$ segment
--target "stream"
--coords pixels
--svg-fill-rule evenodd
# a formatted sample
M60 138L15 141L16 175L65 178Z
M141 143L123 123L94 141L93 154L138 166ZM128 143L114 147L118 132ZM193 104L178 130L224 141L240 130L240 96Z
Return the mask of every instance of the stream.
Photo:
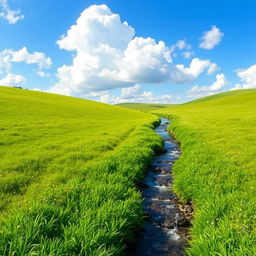
M184 251L188 238L188 230L192 213L192 208L188 205L182 206L179 202L177 197L172 191L172 180L173 182L172 169L173 163L178 159L181 153L178 144L170 134L168 133L167 128L170 123L168 119L161 118L161 124L154 131L164 139L164 151L155 157L141 185L141 190L144 200L145 222L143 227L136 236L136 242L129 250L128 255L142 256L146 255L159 256L179 256L184 255Z

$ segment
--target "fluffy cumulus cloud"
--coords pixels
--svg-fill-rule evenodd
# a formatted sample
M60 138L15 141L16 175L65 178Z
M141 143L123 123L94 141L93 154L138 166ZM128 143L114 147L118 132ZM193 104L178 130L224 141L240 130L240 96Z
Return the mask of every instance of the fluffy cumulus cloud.
M236 89L245 89L256 88L256 64L249 67L249 68L236 71L237 74L241 81L241 83L235 85L235 87L231 89L233 90Z
M105 5L93 5L83 11L75 24L56 42L61 49L74 52L72 65L64 65L58 68L57 73L58 82L48 90L52 92L70 95L76 95L87 94L91 92L111 90L117 88L129 88L139 84L181 83L190 82L197 78L201 73L208 70L212 64L209 60L201 60L197 58L193 59L189 67L181 65L175 65L172 58L173 46L169 47L162 41L158 42L151 38L136 37L134 29L126 22L122 22L119 15L114 13ZM176 42L175 49L184 50L188 51L191 47L183 40Z
M45 53L40 52L36 52L30 53L25 46L17 51L9 49L6 49L0 52L0 74L5 75L5 77L1 78L0 77L0 81L1 85L8 86L18 86L23 85L26 81L25 77L21 75L16 75L12 73L12 69L13 63L20 63L33 64L37 65L39 70L37 71L37 75L41 77L45 77L50 75L46 73L43 70L43 69L51 67L52 63L51 57L47 57Z
M217 74L216 76L216 80L212 85L208 86L194 86L188 93L188 97L191 98L197 98L214 94L220 92L224 89L225 89L228 84L229 86L229 82L227 79L224 74Z
M7 74L4 78L0 79L0 86L19 86L23 85L26 81L25 77L23 77L23 76L11 73Z
M46 56L46 54L41 52L37 52L29 53L26 47L24 47L19 50L15 51L10 49L6 49L1 52L0 53L0 73L4 72L8 72L10 71L12 67L12 63L25 62L23 63L32 64L36 64L41 69L45 68L49 68L52 64L52 62L51 58Z
M194 81L199 75L205 71L207 71L208 74L211 74L216 71L216 69L217 65L209 60L202 60L198 58L194 58L191 62L189 66L190 67L186 67L182 64L180 64L176 65L177 69L177 71L172 73L172 80L176 81L176 83L184 83Z
M9 5L7 0L0 0L0 17L1 17L6 20L7 20L9 24L14 24L24 19L24 16L19 9L15 10L10 9Z
M202 38L199 40L201 40L201 44L200 42L199 47L204 49L208 49L208 50L213 48L220 43L221 40L224 35L225 34L221 32L220 29L215 26L212 26L211 30L209 31L204 32Z
M121 93L119 96L114 96L110 94L112 93L105 91L100 97L100 101L106 103L114 104L121 103L130 102L135 103L146 103L144 102L151 103L173 103L177 101L178 100L170 95L162 95L158 96L156 95L151 91L147 91L143 90L141 86L136 84L137 85L131 86L133 87L122 88Z

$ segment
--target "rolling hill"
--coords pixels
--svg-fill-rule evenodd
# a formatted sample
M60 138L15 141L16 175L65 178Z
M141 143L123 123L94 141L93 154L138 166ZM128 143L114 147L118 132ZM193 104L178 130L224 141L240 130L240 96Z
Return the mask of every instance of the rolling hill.
M134 185L143 177L143 172L152 158L153 150L161 147L162 141L152 130L153 125L158 122L158 118L153 115L118 107L81 99L14 88L0 87L0 154L1 158L0 167L0 208L1 212L0 227L0 255L107 255L118 254L123 251L125 243L131 238L132 231L140 225L142 219L141 196Z
M248 90L232 91L203 98L179 105L147 104L122 104L114 106L76 98L12 88L0 87L0 154L1 158L0 167L0 255L118 255L124 253L125 245L133 239L134 230L138 229L142 222L143 214L141 204L141 195L136 188L152 158L154 151L162 148L162 141L151 128L158 123L159 117L146 112L151 112L171 119L170 132L174 134L181 144L182 155L174 166L174 190L183 202L191 203L195 211L191 233L192 239L186 253L191 256L206 255L218 255L251 256L256 255L256 223L255 218L256 200L255 160L256 154L256 90Z
M170 130L177 138L181 142L182 156L174 166L174 174L175 178L174 187L176 193L185 201L192 201L195 209L193 225L191 230L192 238L187 254L195 256L200 255L252 255L256 255L256 223L255 219L256 199L256 160L256 89L248 90L233 91L215 95L177 106L153 111L172 119Z
M120 103L115 105L118 106L132 109L137 110L143 111L146 112L151 112L149 111L165 108L170 107L176 105L170 104L166 104L148 103Z

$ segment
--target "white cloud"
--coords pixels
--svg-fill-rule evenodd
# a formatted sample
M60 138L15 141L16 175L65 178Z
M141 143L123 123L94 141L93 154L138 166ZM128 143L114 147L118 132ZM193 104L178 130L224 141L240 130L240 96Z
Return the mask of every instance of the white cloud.
M46 56L45 53L39 52L37 52L29 53L26 47L24 47L17 51L12 51L10 50L9 52L12 56L11 62L24 62L28 64L36 64L38 65L40 69L47 68L49 68L52 64L51 58Z
M123 87L122 92L121 94L123 98L128 99L132 98L135 94L136 96L141 94L142 90L140 85L136 85L132 87L124 88Z
M0 86L19 86L25 83L26 81L25 77L24 77L20 75L10 73L8 74L7 75L7 76L1 79L0 80Z
M17 22L22 20L25 17L22 13L21 15L21 11L17 9L18 10L11 10L10 8L7 0L0 0L0 5L1 9L0 16L1 17L6 20L7 20L9 24L16 24Z
M191 61L193 67L195 62L203 61L205 67L192 70L188 72L183 65L177 65L173 64L171 55L174 47L167 47L163 41L158 42L151 38L135 37L135 30L126 22L122 22L119 15L112 13L110 9L105 5L93 5L83 11L77 21L57 43L62 50L74 51L73 63L70 66L64 65L58 68L57 73L58 82L48 90L52 92L70 95L76 95L87 94L92 91L101 91L134 86L136 84L145 84L174 83L191 82L211 65L210 61L201 60L197 58ZM175 47L179 49L191 49L183 39L177 42Z
M43 71L38 71L36 74L40 77L49 77L50 75L50 74Z
M135 103L166 103L166 104L175 102L177 99L168 94L157 96L159 95L154 95L153 92L143 90L141 86L136 84L134 86L122 89L121 92L120 96L114 96L109 93L111 92L106 92L100 97L100 101L106 103L115 104L128 102Z
M80 16L77 20L75 25L74 25L68 30L66 35L63 35L61 39L57 41L57 43L61 49L70 50L83 51L93 53L96 48L96 50L101 46L111 46L112 49L119 49L124 50L126 47L128 42L133 38L135 33L133 28L129 26L127 22L122 23L118 14L113 14L109 8L105 5L93 5L83 11Z
M185 39L183 40L178 40L175 44L170 47L171 48L172 56L177 58L178 54L176 50L178 50L182 52L180 53L185 59L189 59L190 58L194 55L194 51L191 50L191 45L187 43Z
M187 59L191 58L194 54L194 52L192 51L185 51L181 53L184 58Z
M190 44L187 43L185 39L182 40L178 40L175 44L170 46L171 57L176 58L179 54L177 51L181 51L180 53L184 58L189 58L195 53L190 49L192 48Z
M26 47L24 47L19 50L15 51L10 49L6 49L1 52L0 53L0 73L4 71L5 72L10 72L13 63L23 62L29 64L37 64L40 69L47 68L48 68L52 65L52 61L50 57L47 57L45 53L39 52L37 52L29 53Z
M194 80L202 73L206 70L207 70L208 75L210 70L211 73L212 66L214 65L218 66L214 63L213 63L209 60L202 60L198 58L193 58L189 66L190 67L186 67L182 64L176 65L177 69L178 67L178 72L175 72L171 75L173 75L172 79L177 82L179 83L183 83L190 82Z
M157 42L154 39L150 38L135 37L134 39L130 41L124 53L124 57L121 64L121 69L119 72L121 78L130 81L134 83L159 83L170 80L170 74L172 71L173 65L171 62L170 52L163 41Z
M236 84L234 88L232 88L232 90L237 89L245 89L256 88L256 64L249 67L249 68L236 71L236 72L238 76L241 80L241 82L240 84Z
M202 37L201 40L200 38L201 42L199 45L200 48L207 49L211 49L213 48L220 43L221 40L224 35L225 34L221 32L220 29L215 26L212 26L211 30L209 31L204 32Z
M8 52L7 54L7 50L3 50L5 51L0 52L0 74L4 72L10 72L12 66L11 63L11 56Z
M212 74L219 70L219 68L216 63L211 63L207 71L207 74L211 75Z
M221 91L222 90L228 85L229 85L229 81L226 78L224 74L217 74L216 76L216 80L212 85L208 86L195 86L188 92L188 96L191 98L197 98L214 94Z
M191 45L187 44L186 40L178 40L174 46L174 47L179 49L180 50L184 50L185 49L190 50L191 49Z

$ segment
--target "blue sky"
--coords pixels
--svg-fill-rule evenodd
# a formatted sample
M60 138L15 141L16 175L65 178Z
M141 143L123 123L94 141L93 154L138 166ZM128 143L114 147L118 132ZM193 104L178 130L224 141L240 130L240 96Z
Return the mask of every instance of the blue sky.
M238 1L179 1L157 0L125 1L117 0L95 1L66 0L60 1L46 0L42 1L26 0L0 0L0 29L1 33L0 48L0 84L10 86L21 86L27 88L81 97L110 103L127 102L183 102L195 98L233 89L256 88L256 17L256 2L252 0ZM80 23L72 28L80 17ZM121 21L115 18L120 16ZM68 36L67 31L72 32Z

